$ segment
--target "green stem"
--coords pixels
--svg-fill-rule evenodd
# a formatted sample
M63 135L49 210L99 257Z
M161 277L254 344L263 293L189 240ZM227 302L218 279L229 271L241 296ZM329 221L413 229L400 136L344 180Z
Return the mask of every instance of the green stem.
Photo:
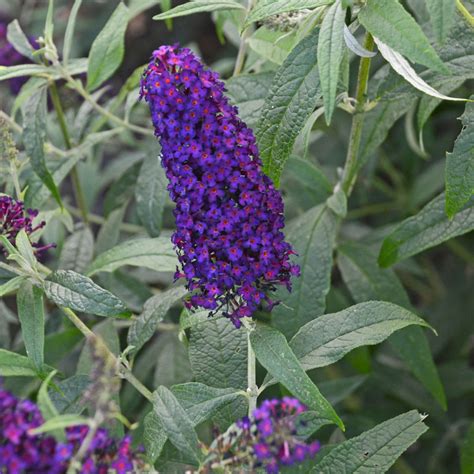
M456 5L458 10L464 17L471 26L474 27L474 16L470 14L470 13L460 0L456 0Z
M70 308L64 307L59 307L68 318L73 325L87 338L97 339L97 337L74 312ZM153 399L153 395L133 374L130 370L121 364L120 364L122 371L121 376L127 380L133 387L147 399L151 402ZM118 363L117 357L103 344L107 351L109 356Z
M366 99L369 75L370 70L371 58L363 57L360 61L357 84L356 99L356 109L353 116L346 162L344 169L342 181L342 188L348 197L351 193L357 176L357 172L359 168L358 156L365 114ZM368 51L372 51L374 46L374 41L371 34L367 33L364 46Z
M53 81L50 86L50 94L58 119L59 123L66 147L68 150L72 150L72 145L64 114L56 85ZM83 221L87 224L89 222L87 205L78 174L76 165L71 171L71 175L75 197L79 207L80 208Z
M243 67L248 46L248 40L251 35L253 31L253 27L249 25L245 30L242 35L234 69L233 74L235 76L241 73ZM248 0L247 16L253 8L257 0Z
M256 381L256 356L251 344L250 335L253 329L253 328L247 326L247 342L248 350L247 379L248 377L247 384L248 385L247 392L249 405L248 414L250 418L257 405L258 387Z

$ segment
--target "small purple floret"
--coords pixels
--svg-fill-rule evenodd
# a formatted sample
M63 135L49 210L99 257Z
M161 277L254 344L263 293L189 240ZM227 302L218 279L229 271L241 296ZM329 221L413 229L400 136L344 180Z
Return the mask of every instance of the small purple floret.
M275 304L267 295L267 291L274 291L277 285L285 285L291 291L290 276L299 274L298 266L290 262L290 255L294 253L290 245L285 241L283 232L284 222L282 197L271 181L263 172L253 132L239 118L237 108L229 104L224 86L217 73L205 69L200 61L189 49L176 46L163 46L155 51L141 81L141 95L149 104L156 135L159 137L162 149L162 163L169 181L168 189L172 200L176 203L175 214L177 230L172 237L181 267L176 273L176 278L186 278L190 295L186 303L187 308L203 307L214 313L220 309L237 327L241 327L241 318L250 316L265 303L269 309Z

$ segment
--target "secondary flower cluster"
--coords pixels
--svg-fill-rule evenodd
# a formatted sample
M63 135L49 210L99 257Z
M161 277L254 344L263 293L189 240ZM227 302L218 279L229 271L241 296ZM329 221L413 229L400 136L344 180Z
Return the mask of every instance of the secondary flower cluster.
M43 419L37 405L28 400L20 400L10 393L0 388L0 473L9 474L61 474L66 473L70 460L78 450L89 430L87 426L70 427L66 429L66 442L57 442L52 436L44 435L31 435L29 431L43 424ZM131 472L138 466L142 466L142 462L131 450L131 439L127 436L118 442L110 437L105 429L99 429L94 438L82 461L81 474L106 474L110 473L125 474Z
M27 58L26 58L13 47L9 42L7 38L7 29L8 23L4 19L0 18L0 66L13 66L32 62ZM23 77L17 77L19 78L14 78L9 81L11 91L16 95L27 80ZM38 46L34 39L30 38L29 40L33 47L37 48Z
M38 210L29 209L25 210L23 202L18 201L7 195L0 195L0 234L6 237L13 244L15 244L15 239L20 230L24 230L29 235L45 226L45 222L43 221L34 226L32 221L38 214ZM37 255L46 250L56 245L53 244L42 246L38 243L32 243L33 246Z
M273 399L264 401L261 406L253 411L251 418L245 417L238 421L235 429L231 429L217 438L209 449L209 455L203 472L209 473L224 467L233 468L228 472L240 472L239 468L246 472L254 472L257 468L264 469L269 474L279 473L281 467L300 463L309 458L313 458L320 450L320 441L306 443L300 435L301 429L306 427L304 421L299 419L299 415L308 409L296 399L291 397L285 397L281 399Z
M172 200L176 203L175 214L177 229L172 238L182 267L175 276L187 278L187 287L191 294L187 302L187 308L201 307L214 312L221 309L237 328L241 326L241 318L250 316L265 302L270 308L275 304L266 294L266 290L274 290L276 284L284 284L291 290L290 276L299 274L299 268L288 260L293 252L282 231L284 224L282 197L271 181L262 171L254 134L239 118L237 108L231 105L224 94L225 88L217 73L207 70L190 50L176 46L163 46L155 51L141 81L141 95L149 104L156 135L160 138L162 150L162 163L169 181L168 189Z

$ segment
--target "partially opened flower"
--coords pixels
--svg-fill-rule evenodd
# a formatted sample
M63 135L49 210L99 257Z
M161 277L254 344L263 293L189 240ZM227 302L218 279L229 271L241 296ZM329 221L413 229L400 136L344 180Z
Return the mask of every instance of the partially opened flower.
M35 225L33 223L34 218L38 217L38 211L31 209L25 209L22 201L18 201L7 195L0 195L0 235L4 236L14 245L17 234L22 230L29 236L38 230L44 227L46 223L42 221ZM46 250L56 245L54 244L42 245L36 242L31 242L37 256Z
M175 276L187 278L187 287L191 294L186 303L188 308L203 307L212 313L220 309L239 328L241 324L241 318L250 316L264 303L271 308L274 304L267 294L283 283L291 290L290 277L299 274L299 268L290 262L291 247L284 239L283 229L284 223L282 198L269 178L263 173L253 132L239 118L237 108L229 104L223 84L216 73L205 69L196 56L188 49L175 46L163 46L155 51L141 82L141 95L149 104L156 135L159 137L162 149L162 163L169 181L168 189L172 200L176 203L175 214L177 229L172 238L181 266Z

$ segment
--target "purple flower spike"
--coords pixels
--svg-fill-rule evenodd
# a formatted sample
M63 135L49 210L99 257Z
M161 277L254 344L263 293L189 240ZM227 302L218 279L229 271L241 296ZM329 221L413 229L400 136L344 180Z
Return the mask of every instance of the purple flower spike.
M175 214L177 229L172 238L182 268L176 272L176 278L187 278L187 288L191 293L186 303L187 308L203 307L210 310L212 314L221 309L237 328L241 326L241 318L251 316L264 302L270 309L275 303L265 294L282 284L291 290L290 277L299 274L299 268L288 260L293 251L284 238L283 230L284 224L282 197L269 178L263 173L253 132L239 119L237 108L231 105L224 94L225 88L217 73L205 69L198 58L188 49L175 46L163 46L155 51L141 81L141 95L149 104L156 135L159 137L162 149L162 163L169 181L168 189L172 200L176 203Z
M303 442L298 436L298 415L304 412L308 409L296 399L291 397L285 397L280 399L265 400L260 407L254 410L251 418L246 417L238 421L237 425L242 431L239 447L239 452L251 452L253 457L252 464L256 467L263 467L268 474L278 473L281 466L303 462L306 459L314 457L320 450L319 440L308 443Z
M29 209L25 210L23 202L17 201L11 197L6 195L0 195L0 235L4 235L13 244L15 243L15 239L20 230L24 230L29 235L42 228L45 226L45 222L41 221L38 225L34 226L32 221L38 214L38 210ZM38 256L44 251L55 246L55 244L50 244L42 246L38 243L32 243L36 253Z

